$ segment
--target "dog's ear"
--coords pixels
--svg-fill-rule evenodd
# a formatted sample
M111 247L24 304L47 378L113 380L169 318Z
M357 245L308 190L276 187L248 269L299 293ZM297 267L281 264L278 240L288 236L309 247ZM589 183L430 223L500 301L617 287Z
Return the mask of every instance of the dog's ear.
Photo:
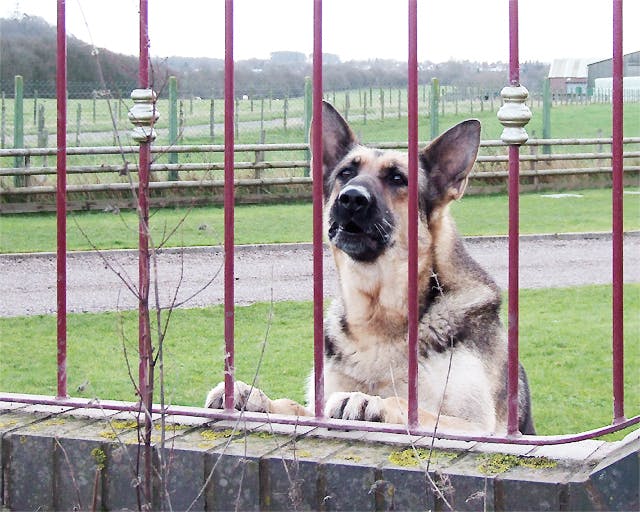
M429 205L433 206L461 198L464 193L468 179L468 175L472 168L477 155L480 141L480 124L478 120L472 119L460 123L451 128L434 140L421 151L420 158L421 164L427 176L426 199Z
M344 119L330 103L323 101L322 106L322 127L323 149L323 165L325 174L333 170L339 161L350 151L352 147L358 143L357 138Z

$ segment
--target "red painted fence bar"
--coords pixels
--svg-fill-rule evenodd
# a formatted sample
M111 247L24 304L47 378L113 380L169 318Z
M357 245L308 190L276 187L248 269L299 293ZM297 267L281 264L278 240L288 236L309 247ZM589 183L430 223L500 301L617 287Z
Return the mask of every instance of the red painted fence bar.
M139 153L138 196L139 246L139 279L138 296L139 306L138 310L139 372L138 376L140 400L139 409L143 414L145 428L139 433L144 444L143 458L144 462L142 490L147 501L151 498L152 472L152 460L151 443L152 425L151 410L153 406L153 381L149 302L150 280L149 223L149 184L151 153L150 148L152 139L153 121L152 119L146 139L138 140L140 148ZM140 0L139 5L139 88L145 90L150 88L149 69L148 0ZM151 107L155 110L155 102ZM153 96L149 100L153 102Z
M417 49L417 0L409 0L408 5L408 116L408 262L408 286L407 290L408 320L408 401L409 405L408 416L408 423L410 428L418 427L418 362L417 358L418 336L418 292L417 288L418 278L418 133L418 72Z
M66 195L67 151L66 136L67 114L67 56L66 33L66 5L65 0L57 0L57 56L56 85L57 107L57 183L56 200L57 222L57 373L57 398L62 399L67 398L67 301L66 226Z
M224 159L224 313L225 365L225 409L230 410L234 409L234 331L235 327L234 268L234 205L235 201L234 178L234 60L233 47L233 0L225 0L225 86L224 91L225 99L224 136L225 146Z
M519 334L518 330L519 324L519 146L513 143L509 148L509 177L508 186L509 208L509 244L508 297L508 419L507 431L510 436L518 433L518 372L519 356L518 351ZM519 86L518 8L518 0L509 0L509 75L510 85L515 87Z
M614 424L624 421L624 335L623 312L623 143L623 35L622 25L623 13L623 0L613 0L613 69L612 116L613 120L612 133L612 173L613 177L612 198L612 331L613 357L613 420Z
M152 403L152 383L150 379L151 342L150 335L149 300L150 267L149 250L149 233L148 229L149 215L149 181L150 141L140 141L138 181L139 179L138 200L139 240L139 285L138 289L139 309L139 390L141 402L147 407ZM148 26L148 0L140 0L139 29L139 88L144 89L149 89L149 49Z
M323 289L323 173L322 144L322 105L323 93L322 70L322 0L314 0L313 59L313 89L312 108L313 112L312 129L312 165L313 187L313 290L314 348L314 414L318 418L323 417L324 401L324 370L323 359L324 355L323 302L324 298Z

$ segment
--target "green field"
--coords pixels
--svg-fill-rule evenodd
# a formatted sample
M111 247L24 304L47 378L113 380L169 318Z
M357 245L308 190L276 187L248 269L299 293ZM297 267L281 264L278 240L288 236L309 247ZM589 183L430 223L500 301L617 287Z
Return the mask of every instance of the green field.
M406 89L385 88L384 114L379 101L379 88L373 88L374 103L367 103L366 118L362 95L371 91L367 89L325 93L325 98L336 106L349 120L366 141L372 142L406 140ZM69 134L75 134L78 130L81 145L111 145L114 137L103 133L113 131L112 115L118 130L124 137L132 127L126 115L133 102L126 96L122 99L70 99L68 104ZM298 134L298 143L306 139L299 122L304 116L304 97L293 97L286 100L287 127L285 131L285 98L265 98L263 111L260 99L238 99L235 107L240 125L239 142L259 142L259 128L254 124L242 127L243 122L265 120L278 122L265 127L269 132L274 131L274 136L267 135L268 142L282 142L277 132ZM603 136L611 136L611 105L599 103L554 105L551 110L552 138L596 137L602 129ZM498 139L502 128L496 117L501 102L500 98L482 101L476 96L455 102L444 97L438 110L441 131L463 119L475 117L483 121L483 139ZM209 128L211 116L211 99L183 99L182 104L182 123L184 127L202 127L201 137L211 144ZM45 113L45 128L49 134L56 134L56 100L50 98L24 99L24 129L26 135L37 133L37 119L34 124L33 112L43 106ZM624 103L625 136L640 136L640 103ZM528 102L533 116L527 127L528 131L540 137L542 133L542 103L538 99ZM420 127L422 131L421 140L429 139L428 94L424 96L421 88L419 96ZM168 127L169 100L158 99L157 108L161 115L156 125L159 131ZM216 125L224 121L224 102L221 97L213 100L213 118ZM13 101L6 100L7 134L13 131ZM218 128L214 133L213 142L222 142L222 131ZM190 134L182 136L185 143L192 143ZM168 139L158 138L157 144L168 144ZM398 93L402 100L398 111ZM50 143L55 143L55 137L49 136ZM347 92L350 106L347 111Z
M111 109L116 117L118 140L114 134L106 100L97 100L95 123L93 122L93 100L70 100L69 113L80 107L83 116L79 127L74 125L71 114L68 131L71 146L129 145L130 124L127 119L125 105L120 110L112 104ZM551 111L551 138L578 138L609 137L611 133L611 106L606 103L555 105ZM366 119L363 110L354 99L359 91L350 91L352 99L349 120L355 132L366 143L407 141L407 121L405 109L397 116L397 101L385 106L385 118L378 105L368 109ZM288 102L288 121L285 129L282 100L273 100L270 108L265 107L265 143L305 143L308 137L302 121L304 110L302 98L291 98ZM223 131L219 123L211 137L209 124L210 100L186 101L179 144L223 144ZM470 102L460 102L456 111L452 103L447 102L444 115L440 115L439 129L440 133L465 118L476 117L482 122L482 140L499 139L502 128L496 116L499 102L495 102L491 111L490 103L485 101L481 110L479 101L472 111ZM236 144L261 142L259 102L255 101L252 113L250 100L239 100ZM640 137L640 103L626 103L624 107L624 132L626 137ZM68 165L122 164L124 159L135 163L136 156L69 156ZM127 180L113 172L108 174L69 175L69 183L123 182ZM55 101L51 99L38 99L38 105L44 105L48 114L45 127L49 134L46 145L50 147L55 146ZM162 115L156 126L159 134L155 145L169 145L167 126L168 100L159 100L158 108ZM179 154L179 163L221 162L223 157L221 152ZM531 137L542 137L542 110L539 102L533 102L531 108L533 116L526 129ZM422 101L419 119L419 137L421 141L428 141L430 121ZM305 152L267 152L267 160L300 160L306 157ZM37 129L30 116L33 100L25 100L25 134L35 139ZM210 172L182 171L180 179L220 178L220 173ZM598 148L591 146L560 146L554 148L554 152L596 152ZM30 163L32 167L55 164L54 157L32 157ZM216 100L217 109L214 114L215 124L223 121L222 100ZM336 106L345 114L345 93L336 93ZM250 162L255 159L255 153L237 154L236 160ZM481 153L489 155L504 153L504 148L484 148ZM263 177L281 176L284 170L263 171ZM13 158L0 159L0 167L13 167ZM7 119L13 119L12 102L7 100ZM156 155L157 163L167 163L168 155ZM625 151L636 151L640 144L625 145ZM10 187L10 178L0 178L0 183ZM52 184L54 177L50 176L40 184ZM6 128L8 135L13 130L10 123ZM392 96L396 97L399 90L393 89ZM37 147L38 143L30 142L29 147Z
M520 301L520 354L529 374L537 429L540 434L557 434L581 431L609 424L612 416L611 391L611 349L610 286L590 286L562 289L522 290ZM236 365L238 378L250 382L259 367L257 384L273 397L285 396L303 401L305 380L312 365L312 303L279 302L236 308ZM137 313L71 314L68 321L68 365L69 393L73 396L136 400L125 362L125 352L135 373L137 366ZM164 347L166 401L173 404L201 406L208 390L223 378L223 307L174 310ZM0 368L0 387L3 391L53 395L56 389L55 316L0 318L0 350L2 357ZM640 359L640 284L625 286L625 384L627 417L640 414L640 380L636 377ZM260 361L259 355L265 342L264 360Z
M548 193L522 194L520 201L521 233L547 233L611 231L611 191L606 189L573 191L578 197L549 198ZM312 208L310 203L294 203L283 205L238 206L235 211L237 244L308 242L312 239ZM201 207L192 209L170 208L153 210L150 223L155 246L176 247L189 246L220 245L223 239L223 209L218 207ZM118 214L98 212L74 212L69 214L67 224L68 250L86 250L94 246L103 249L136 248L138 241L136 212L123 211ZM3 215L0 219L0 253L55 251L56 215L49 213ZM508 219L508 198L503 195L468 196L453 204L452 210L460 231L465 235L502 235L507 233ZM640 230L640 190L630 188L625 195L624 230Z

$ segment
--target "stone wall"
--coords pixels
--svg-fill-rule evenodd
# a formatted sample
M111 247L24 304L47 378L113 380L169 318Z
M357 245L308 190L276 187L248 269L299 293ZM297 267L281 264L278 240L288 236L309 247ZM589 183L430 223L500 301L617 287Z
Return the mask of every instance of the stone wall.
M238 426L228 421L212 422L191 418L168 418L163 443L160 427L153 428L154 483L153 509L192 510L605 510L639 510L638 492L640 440L638 429L620 442L587 441L559 446L537 447L445 441L402 435L331 431L321 428L281 426L267 423ZM41 510L138 509L136 479L139 456L138 431L136 419L129 414L18 405L0 403L0 449L2 505L11 510Z

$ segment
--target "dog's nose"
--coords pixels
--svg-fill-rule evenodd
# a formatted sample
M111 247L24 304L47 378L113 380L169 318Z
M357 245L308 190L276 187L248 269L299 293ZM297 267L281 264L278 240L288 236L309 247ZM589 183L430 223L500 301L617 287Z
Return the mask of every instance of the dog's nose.
M347 185L340 193L338 197L338 201L342 207L353 212L356 212L367 208L371 202L371 196L368 190L362 186L352 185Z

